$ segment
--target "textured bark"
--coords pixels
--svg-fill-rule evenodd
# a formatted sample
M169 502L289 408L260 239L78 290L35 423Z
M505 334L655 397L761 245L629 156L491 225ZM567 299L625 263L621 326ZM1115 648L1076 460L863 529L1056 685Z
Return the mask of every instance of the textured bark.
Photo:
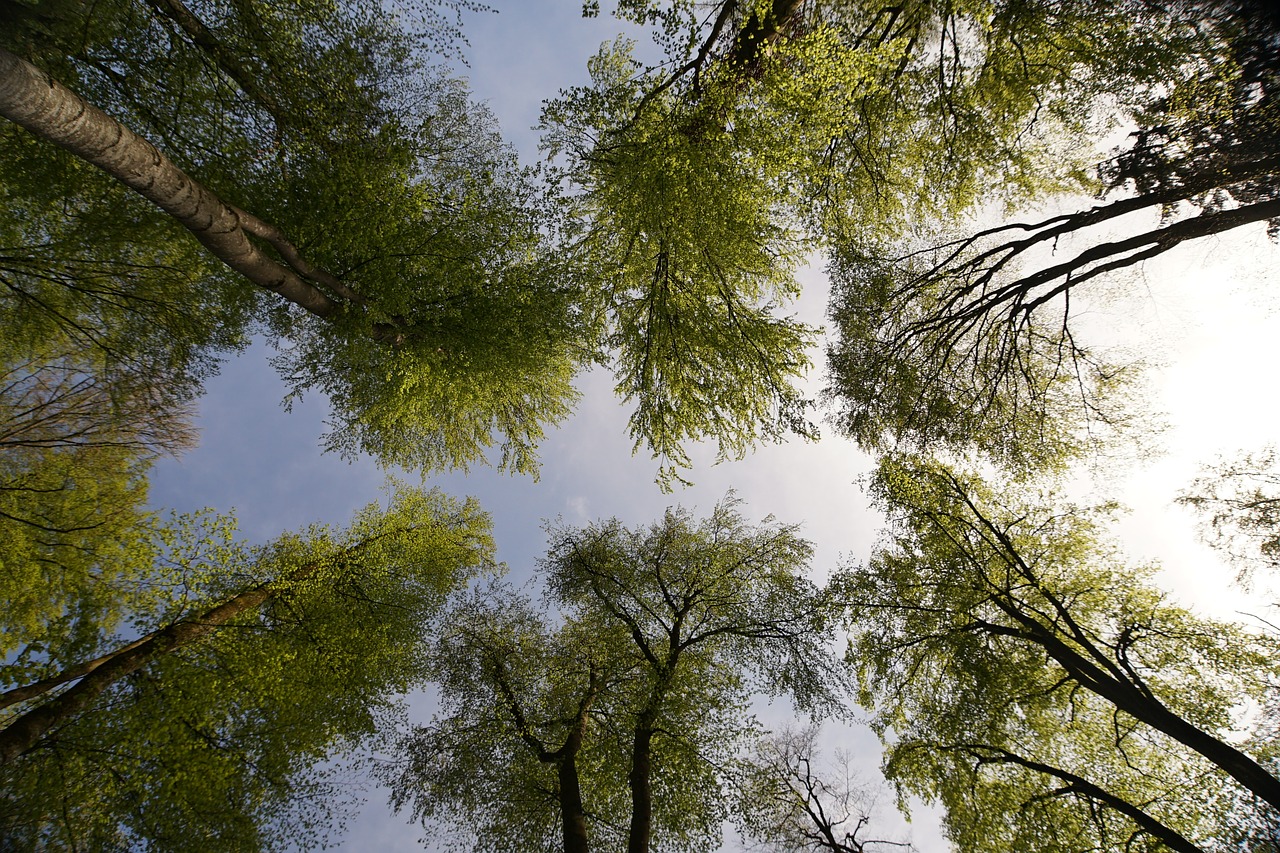
M651 723L643 717L634 734L632 753L632 764L629 776L629 782L632 798L632 815L629 829L627 853L649 853L652 815L651 760L651 748L654 731Z
M237 211L212 191L187 175L147 140L122 125L31 64L0 47L0 114L32 133L90 163L161 208L192 233L218 259L250 280L320 317L334 316L342 307L296 271L271 258L253 243Z

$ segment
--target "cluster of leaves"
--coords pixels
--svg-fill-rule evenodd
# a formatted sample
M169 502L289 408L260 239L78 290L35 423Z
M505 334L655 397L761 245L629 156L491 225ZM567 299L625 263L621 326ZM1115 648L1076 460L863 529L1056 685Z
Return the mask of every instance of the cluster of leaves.
M745 702L752 691L791 695L804 706L823 713L835 710L837 678L821 594L803 575L811 549L788 525L747 525L730 499L702 521L679 509L647 528L629 530L614 520L575 530L555 527L543 570L547 587L542 607L508 588L487 589L452 612L433 656L442 707L431 724L416 729L404 742L401 760L384 771L397 807L410 806L416 821L454 829L452 841L468 849L553 849L706 850L716 845L732 807L731 780L738 751L758 730ZM493 816L477 824L477 813Z
M1269 221L1280 215L1276 186L1274 89L1280 62L1276 49L1280 20L1259 5L1224 1L1220 3L1081 5L1077 11L1097 23L1063 22L1079 39L1072 52L1079 64L1050 60L1035 66L1069 72L1056 85L1098 101L1109 86L1089 55L1115 61L1122 107L1138 128L1128 144L1097 166L1095 179L1077 171L1075 190L1123 196L1082 209L982 229L970 222L922 225L902 243L858 234L832 254L833 318L839 336L829 349L832 380L828 390L842 428L866 447L883 449L898 444L924 450L945 446L977 450L1014 467L1050 464L1127 427L1133 371L1123 354L1101 351L1076 334L1071 312L1088 296L1085 283L1117 273L1193 239ZM1006 56L1019 55L1029 13L1005 28ZM1089 129L1089 100L1072 105L1060 124ZM1159 214L1157 227L1142 228Z
M179 402L191 399L223 353L242 347L251 332L266 332L281 351L277 363L297 394L312 388L329 394L338 415L327 445L350 454L371 453L384 463L436 469L479 461L494 442L502 444L501 466L520 471L535 470L534 448L546 425L562 419L576 399L569 380L593 356L577 291L583 284L553 250L556 207L497 135L491 115L469 100L463 85L427 65L436 8L410 11L354 4L145 1L122 0L88 7L70 3L15 10L3 44L159 149L179 174L198 184L278 262L299 269L322 317L272 299L195 246L182 228L86 163L6 124L6 205L29 214L11 220L0 267L6 274L6 299L38 335L50 325L147 376ZM423 32L406 28L416 16Z
M438 493L398 488L385 507L369 506L344 530L315 528L254 549L232 539L233 524L217 517L174 520L127 557L127 580L149 592L149 609L134 609L132 631L114 635L100 622L96 646L67 650L48 647L37 663L30 654L3 667L5 709L0 734L7 748L30 720L53 708L54 722L1 769L6 793L0 811L5 842L33 849L59 848L268 849L320 842L334 830L335 817L352 798L341 764L323 764L327 757L362 746L397 718L397 697L421 675L431 621L448 593L490 565L492 549L487 517L472 503L458 503ZM89 711L63 711L86 686L99 688ZM121 663L139 647L146 656L132 669Z
M996 2L875 4L846 1L710 3L619 2L618 17L653 28L664 61L644 66L625 41L606 46L592 62L593 82L547 104L544 143L571 189L579 242L605 280L603 309L620 370L618 392L637 402L631 431L663 457L668 478L688 460L681 446L703 434L718 439L722 455L741 455L758 440L814 434L800 386L814 332L783 314L799 290L794 271L809 252L831 248L833 289L830 399L840 428L872 448L894 440L945 441L1017 456L993 437L1027 433L1026 448L1047 437L1045 457L1072 448L1067 436L1046 436L1080 391L1089 406L1115 382L1106 368L1096 386L1080 389L1041 337L1067 348L1073 343L1051 329L1025 340L994 341L1002 332L970 328L929 293L898 285L904 273L884 261L908 227L923 221L950 220L981 202L1016 203L1049 191L1090 187L1088 141L1115 112L1147 104L1155 87L1190 73L1178 67L1209 46L1178 13L1125 4ZM919 318L936 309L950 324L938 336Z
M1226 850L1272 832L1280 794L1265 724L1252 724L1263 738L1238 749L1242 704L1268 706L1279 676L1275 639L1232 624L1200 618L1169 601L1151 581L1152 568L1129 569L1101 532L1111 508L1085 509L1028 488L1017 502L996 495L975 476L918 459L890 458L881 463L873 489L889 516L891 537L865 566L848 566L833 582L850 620L849 662L857 668L862 700L888 747L885 770L901 791L943 803L948 836L962 849L1123 849Z

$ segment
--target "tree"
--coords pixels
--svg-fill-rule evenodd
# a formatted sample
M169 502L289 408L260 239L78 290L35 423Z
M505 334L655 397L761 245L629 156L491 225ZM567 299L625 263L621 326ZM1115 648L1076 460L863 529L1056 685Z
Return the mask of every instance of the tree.
M489 563L492 546L485 517L474 504L455 502L438 493L399 489L386 508L366 507L346 530L315 528L253 550L226 539L225 524L183 527L147 571L137 568L138 582L169 589L169 596L132 615L140 636L102 640L107 650L84 660L51 662L43 678L5 666L5 681L24 680L5 692L0 747L6 796L0 806L5 838L25 846L112 848L137 844L168 850L198 842L209 849L243 849L305 843L328 828L330 803L341 795L341 779L330 779L320 761L368 742L395 715L395 696L421 675L424 637L446 595ZM187 538L200 531L216 538Z
M397 806L413 801L415 816L461 824L467 835L461 842L498 850L520 837L524 846L573 850L625 844L627 851L704 849L718 838L730 803L726 787L734 751L753 730L744 699L753 690L790 694L809 709L832 709L836 665L829 652L826 614L818 591L801 573L811 552L792 527L770 521L748 526L731 498L717 506L710 518L697 521L685 510L670 510L662 521L642 530L627 530L616 519L579 529L553 528L545 561L546 601L561 612L541 615L512 594L471 603L459 616L451 639L438 648L443 711L431 725L417 730L406 742L406 760L389 775ZM503 802L501 819L477 828L470 819L477 804ZM562 774L571 764L582 796L575 797Z
M314 150L302 142L282 166L283 179L251 181L239 193L251 199L259 191L294 197L310 216L292 218L302 235L295 243L278 227L223 199L148 142L20 58L5 53L3 114L110 175L160 207L228 267L301 308L310 319L273 311L275 331L289 342L278 361L297 391L320 386L343 416L329 444L347 452L368 451L386 462L429 467L466 463L481 458L495 431L505 436L503 464L519 470L533 469L532 450L544 423L564 417L575 394L569 386L581 348L578 324L571 304L572 282L541 248L544 227L531 182L488 127L489 117L468 103L458 84L437 79L406 106L355 101L346 105L357 113L338 129L310 129L342 134ZM397 32L384 29L368 35L364 50L397 53ZM351 226L372 206L395 224L375 230ZM340 224L346 226L309 254L325 260L308 260L299 247ZM374 70L347 62L341 67L354 76Z
M835 766L835 778L828 777L817 766L819 725L812 724L800 730L785 729L761 739L741 770L739 810L746 834L764 845L764 849L790 852L809 850L836 853L874 853L887 850L913 850L912 844L861 837L871 820L872 795L868 785L850 777L846 756L843 767Z
M1239 568L1239 580L1249 580L1259 568L1274 570L1280 562L1280 496L1277 492L1280 476L1277 472L1275 448L1268 447L1256 453L1244 454L1234 459L1222 459L1211 465L1206 465L1194 483L1178 497L1178 502L1195 510L1204 518L1203 534L1209 544L1226 555Z
M447 838L460 849L509 850L514 848L556 850L577 853L616 843L625 820L625 753L608 720L620 682L633 677L634 662L626 647L627 638L614 628L571 621L556 623L545 610L511 588L495 585L477 591L448 614L441 636L432 646L430 670L439 687L441 708L430 725L416 727L399 743L394 761L379 773L392 789L395 809L410 807L413 820L444 832L456 828Z
M96 650L101 629L113 630L129 611L143 606L153 595L138 578L138 561L149 564L155 519L146 509L146 464L126 448L64 449L34 448L0 454L0 596L6 603L0 615L0 653L6 662L6 678L25 671L42 671L46 662L73 659Z
M93 651L103 627L113 628L128 613L142 607L153 595L137 582L137 562L146 563L157 521L145 508L148 465L159 454L176 453L194 440L183 390L167 386L172 374L150 361L120 364L104 349L87 345L54 329L31 335L7 314L0 323L12 336L0 335L0 560L0 596L7 603L0 617L0 649L12 675L28 664L38 668L52 661L75 659Z
M806 256L820 249L898 240L913 223L933 217L949 220L980 201L1016 201L1051 188L1080 187L1084 165L1064 153L1096 126L1100 97L1123 105L1170 75L1191 41L1184 29L1155 12L1140 16L1127 7L1089 3L874 3L723 0L715 3L618 2L618 16L655 27L663 61L641 65L624 42L605 46L592 62L593 83L547 105L545 145L561 160L563 177L574 187L580 246L604 279L603 310L613 317L611 342L623 352L618 392L637 402L633 434L658 436L653 449L679 467L682 442L704 433L717 438L723 455L739 455L757 439L814 432L803 416L809 404L797 386L814 332L783 313L799 290L794 271ZM707 420L704 411L739 407L742 394L756 401L755 429ZM697 319L698 337L677 337L688 315Z
M892 538L865 567L849 567L835 581L835 594L845 601L853 634L848 658L859 670L859 690L888 746L885 771L902 789L943 801L950 837L963 849L1135 849L1231 849L1225 826L1239 799L1257 816L1274 815L1280 790L1269 748L1249 754L1233 735L1241 702L1265 703L1274 684L1276 653L1272 640L1234 625L1202 619L1166 601L1148 580L1151 569L1127 569L1099 532L1106 513L1064 505L1051 493L1032 493L1016 503L995 495L974 476L908 457L884 460L873 489L890 518Z
M1131 141L1097 166L1091 189L1102 201L1091 207L983 227L946 225L920 228L906 244L853 238L834 251L830 267L835 293L832 310L839 337L829 350L833 374L829 394L838 403L841 428L870 448L901 442L915 449L937 446L976 447L1013 463L1051 461L1091 440L1085 430L1106 430L1124 419L1127 400L1111 397L1125 379L1122 367L1077 336L1071 313L1088 291L1086 285L1160 255L1188 241L1266 222L1270 232L1280 220L1280 123L1275 94L1280 76L1280 18L1267 4L1216 0L1207 3L1121 4L1134 26L1180 24L1189 37L1177 50L1182 66L1169 69L1167 83L1133 106Z

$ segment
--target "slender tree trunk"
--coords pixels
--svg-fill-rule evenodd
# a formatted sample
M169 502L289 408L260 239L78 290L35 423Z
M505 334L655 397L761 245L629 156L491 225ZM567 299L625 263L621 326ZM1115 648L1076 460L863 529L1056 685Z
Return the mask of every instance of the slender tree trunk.
M341 305L295 271L270 257L252 241L235 209L206 187L185 174L156 147L21 58L0 47L0 114L36 135L90 163L161 208L191 232L218 259L256 284L272 291L319 317L332 317L340 311Z
M283 578L266 582L238 594L198 615L157 630L109 654L72 668L68 672L39 683L48 686L32 694L37 696L51 687L79 677L79 681L63 693L20 716L0 731L0 765L9 763L30 749L49 731L88 709L96 698L114 683L140 669L156 658L200 641L238 616L251 612L276 595L284 583L293 583L307 579L325 567L333 564L331 560L319 560L300 567ZM380 534L348 547L341 556L349 556L387 535Z
M629 829L627 853L648 853L650 844L652 813L651 764L651 748L654 731L648 715L642 715L634 733L631 770L628 778L632 802L632 815Z
M489 661L493 669L493 677L506 703L522 739L541 763L554 764L557 774L559 804L562 822L563 853L589 853L589 842L579 776L576 765L576 758L583 744L591 706L603 685L600 674L593 668L589 677L588 690L580 701L574 722L564 743L553 752L535 736L507 676L505 666L499 657Z
M1177 853L1206 853L1203 849L1137 806L1109 792L1086 779L1056 767L1031 760L999 748L982 745L965 745L956 748L963 750L982 763L994 762L1015 764L1052 777L1066 783L1063 794L1075 794L1105 805L1129 818L1143 830Z
M36 698L63 684L79 679L89 674L101 666L110 662L119 656L145 643L151 634L105 654L67 668L56 675L32 683L11 688L0 695L0 709L25 701Z

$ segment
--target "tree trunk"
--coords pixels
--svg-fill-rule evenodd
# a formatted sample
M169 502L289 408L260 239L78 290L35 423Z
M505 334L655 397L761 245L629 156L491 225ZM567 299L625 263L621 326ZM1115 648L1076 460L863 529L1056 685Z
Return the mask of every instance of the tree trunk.
M585 815L576 761L577 747L558 763L559 798L562 817L563 841L563 853L589 853L589 848Z
M631 768L628 779L632 797L632 815L629 830L627 853L648 853L650 844L652 804L651 775L651 745L654 732L651 722L642 717L634 733Z
M1105 805L1128 817L1143 830L1177 853L1204 853L1206 852L1175 830L1161 822L1137 806L1081 777L1056 767L1027 759L1003 749L981 745L966 745L959 747L982 763L994 762L1015 764L1055 778L1067 784L1062 793L1076 794Z
M215 257L256 284L270 290L319 317L332 317L341 310L341 305L296 272L271 258L250 240L244 224L234 209L213 192L184 173L150 142L133 132L56 81L36 67L0 47L0 114L36 135L90 163L161 208L191 232Z
M731 67L742 69L750 68L759 58L764 45L772 42L782 35L785 24L800 5L800 0L774 0L769 10L763 17L753 13L738 34L727 62Z
M1197 727L1170 710L1155 698L1145 695L1132 685L1122 681L1105 672L1073 649L1037 621L1019 611L1012 603L997 601L998 605L1035 636L1035 640L1077 683L1098 695L1125 713L1163 733L1198 753L1230 775L1251 792L1274 807L1280 810L1280 780L1243 752Z
M9 763L33 747L43 735L87 709L100 694L117 681L140 669L154 659L201 640L239 615L253 611L281 590L280 580L264 582L200 614L165 627L126 645L112 654L101 657L38 684L46 685L37 695L55 685L80 676L78 683L51 700L22 715L0 731L0 765ZM306 579L330 563L326 561L318 561L302 566L282 579L291 583ZM346 549L345 554L361 549L370 539Z
M36 698L52 690L59 685L80 679L119 656L145 643L151 634L103 655L67 668L56 675L34 682L9 689L0 695L0 709Z

